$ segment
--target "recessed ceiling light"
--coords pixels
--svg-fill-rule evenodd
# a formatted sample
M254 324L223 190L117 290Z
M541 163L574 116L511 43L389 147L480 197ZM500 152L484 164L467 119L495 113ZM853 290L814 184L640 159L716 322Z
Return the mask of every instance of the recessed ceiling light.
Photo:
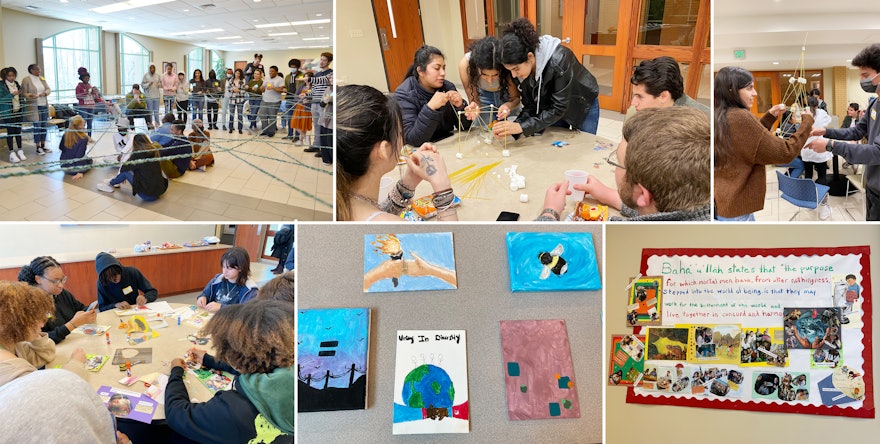
M318 17L320 17L324 15L321 13L316 13L318 14L314 14Z
M252 41L245 41L241 42L230 42L233 44L250 44L254 42Z
M304 25L331 23L331 19L319 19L317 20L312 20L289 22L284 22L267 24L255 25L256 28L278 27L285 26L295 26Z
M189 12L189 9L184 9L181 11L185 12Z
M242 37L240 36L224 36L222 37L217 37L216 39L220 40L237 39Z
M70 1L68 0L60 0L60 3L67 3Z
M205 29L190 31L185 31L181 32L171 33L168 35L177 36L197 34L208 33L218 32L222 32L225 30L221 28L212 28L210 29Z
M306 41L325 40L329 40L331 38L327 37L315 37L311 38L304 38L301 40Z
M851 63L852 61L852 59L847 59L846 61L847 63Z
M89 9L90 11L101 14L107 14L126 10L136 8L155 5L170 2L176 0L130 0Z
M269 36L281 36L294 35L298 35L298 32L288 32L284 33L272 33L266 34Z
M260 19L254 19L251 21L256 22L260 21L258 20Z
M772 62L774 66L775 65L779 65L779 62Z

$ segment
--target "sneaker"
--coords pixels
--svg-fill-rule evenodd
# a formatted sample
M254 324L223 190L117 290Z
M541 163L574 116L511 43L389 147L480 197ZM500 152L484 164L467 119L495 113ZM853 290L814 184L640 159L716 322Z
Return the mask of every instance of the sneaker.
M203 165L203 166L198 167L199 170L203 172L206 172L206 166Z
M318 157L319 158L323 157L322 153L319 151L314 154L314 157Z
M17 155L14 151L10 151L9 159L10 163L14 163L13 164L17 163L21 161Z
M52 149L44 145L42 148L44 154L52 153L53 151Z
M22 161L27 160L27 158L25 155L23 150L21 149L20 148L17 152L18 158Z
M41 147L37 147L36 150L36 154L40 156L42 156L46 155L46 153L45 149Z
M108 178L103 181L103 183L109 186L111 185L111 184L112 178ZM116 183L118 184L113 184L112 186L116 188L120 188L121 184L122 183Z
M229 129L228 132L230 134L234 133L233 132L233 129ZM225 131L225 128L224 129Z
M304 148L304 152L309 153L316 153L320 151L320 149L315 147L309 147L305 149Z
M238 134L243 134L243 132L240 128L238 131Z
M96 188L100 191L110 193L114 192L114 187L106 183L98 183L97 185L96 183Z
M225 125L224 124L222 129L225 131L227 130L227 126ZM231 133L231 130L230 131Z

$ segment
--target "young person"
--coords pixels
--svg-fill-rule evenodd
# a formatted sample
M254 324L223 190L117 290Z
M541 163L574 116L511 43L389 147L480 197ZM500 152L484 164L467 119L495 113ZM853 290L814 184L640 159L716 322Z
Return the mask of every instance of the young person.
M151 120L155 124L150 128L154 128L160 123L159 104L163 96L162 78L161 74L157 73L155 63L151 62L149 66L148 71L143 77L141 84L144 93L147 97L147 108L151 115Z
M22 116L24 111L21 85L16 81L17 71L12 67L7 67L0 70L0 113L0 126L5 127L7 131L6 136L6 142L9 149L9 159L10 163L16 163L27 159L22 148L21 128L22 124ZM14 141L17 146L17 151L15 150Z
M231 135L234 129L233 117L235 114L238 127L238 133L242 135L243 125L243 107L245 100L245 92L247 85L243 77L243 71L240 69L236 69L233 74L233 78L227 81L226 86L226 92L229 96L228 119L228 131Z
M188 114L190 103L190 83L186 82L184 73L178 73L178 81L174 99L177 112L177 116L176 119L182 121L185 125L188 120Z
M41 74L41 69L39 65L35 64L28 65L28 75L24 76L21 85L22 94L28 100L27 113L27 120L34 123L34 142L36 146L36 153L40 156L52 151L47 149L45 145L49 118L47 97L51 94L51 89L45 79Z
M163 93L164 103L164 112L167 114L173 112L175 101L175 97L178 92L179 81L178 76L173 73L174 66L169 62L165 67L165 71L161 78L161 85Z
M97 99L94 93L95 90L90 83L90 75L85 68L78 68L80 82L75 89L75 94L78 101L78 106L77 110L80 116L84 119L87 129L88 136L91 137L93 120L95 113L95 108Z
M205 90L207 107L208 121L209 122L208 129L218 129L217 124L219 108L219 101L222 94L222 90L216 73L213 69L209 71L208 78L205 83Z
M257 127L256 123L262 99L263 73L262 69L257 69L253 74L253 79L248 81L245 89L249 104L248 118L250 122L249 131L252 134Z
M403 142L403 125L396 101L396 95L386 96L374 88L363 85L345 85L338 88L338 102L336 141L338 163L336 187L337 220L371 221L375 220L400 221L400 214L409 206L417 185L423 180L428 180L434 191L432 201L438 210L438 220L457 220L457 213L452 204L454 196L444 160L433 145L427 143L406 158L407 167L397 185L393 187L387 197L378 195L382 176L395 168Z
M559 39L549 35L539 36L534 26L525 17L512 21L502 38L502 63L512 74L521 94L523 109L515 121L501 121L492 128L496 137L522 134L529 137L551 126L578 129L592 134L596 133L599 119L598 84L594 77L568 48L562 46Z
M258 289L256 283L250 280L250 259L246 250L241 247L232 247L222 255L220 263L222 271L209 281L196 301L198 307L214 312L225 306L248 301L256 296Z
M681 74L679 65L672 57L664 56L649 60L644 60L634 69L630 81L633 86L633 94L631 105L638 111L649 108L659 108L673 106L682 106L694 108L709 115L710 111L708 107L696 101L684 93L684 80Z
M153 127L152 116L151 112L147 108L148 100L145 94L141 93L140 85L134 83L130 92L126 94L125 101L126 105L125 115L129 120L133 128L135 118L143 118L148 129L149 128Z
M159 160L162 171L168 179L174 179L182 176L189 170L192 153L191 143L184 135L186 124L179 120L175 120L171 127L171 137L169 141L162 145L161 156L175 156L172 158L167 158Z
M105 183L99 183L96 188L105 192L114 192L114 187L118 187L124 182L130 182L132 189L132 194L148 202L155 201L168 190L168 180L163 175L158 157L161 146L157 143L153 142L144 134L135 134L133 140L133 149L127 162L120 167L120 171L116 176ZM143 162L149 159L156 159L152 162Z
M504 120L520 105L520 95L510 73L503 65L501 61L501 44L499 39L493 36L488 36L473 43L459 64L459 71L464 88L470 103L465 109L467 119L474 120L481 111L485 121L489 124L496 119ZM491 115L485 113L491 105L497 111Z
M445 81L445 55L437 48L425 45L416 51L413 63L410 67L404 80L394 93L401 110L405 143L412 146L419 146L427 142L434 142L453 135L453 130L460 125L463 130L469 128L471 122L459 114L468 104L450 81Z
M282 77L278 75L278 67L273 65L269 69L269 75L262 84L262 99L259 114L261 125L261 130L260 135L270 137L274 137L277 129L277 117L281 102L281 94L287 91Z
M214 165L215 160L211 150L210 132L206 131L200 118L192 121L192 131L187 137L192 147L192 151L193 155L189 164L189 170L199 170L204 172L208 166Z
M193 72L193 76L189 81L191 92L190 104L192 111L192 119L204 119L205 100L205 96L207 89L207 82L203 77L201 69L195 69Z
M803 111L801 127L788 140L777 137L770 129L786 107L782 104L774 106L759 120L750 111L757 93L754 87L754 79L750 71L737 67L722 67L716 75L714 89L714 193L716 217L720 220L743 221L755 221L753 213L763 208L766 194L766 165L788 163L795 158L808 138L813 118L808 111Z
M66 174L71 175L73 180L78 180L84 177L84 172L88 171L93 162L91 158L87 156L87 145L90 139L85 130L85 120L80 115L71 117L69 121L69 126L62 137L59 144L61 167L66 169Z
M53 258L49 256L41 256L35 258L28 264L22 267L18 275L18 281L26 283L44 291L53 298L54 306L54 315L46 321L41 330L47 332L50 339L56 344L62 341L76 328L82 325L96 323L96 309L86 311L87 307L70 293L64 286L68 278L64 273L60 264Z
M329 67L333 59L333 54L329 52L322 52L319 63L319 70L314 75L311 80L312 89L311 94L311 109L314 131L313 144L303 152L315 152L314 157L321 157L326 165L330 165L332 161L332 138L333 130L328 122L332 123L333 105L329 106L333 92L333 69Z
M112 255L103 252L96 255L95 266L98 277L97 285L98 297L98 307L100 311L104 311L115 308L128 309L134 306L142 306L149 302L154 302L158 297L158 292L140 271L134 267L124 266Z

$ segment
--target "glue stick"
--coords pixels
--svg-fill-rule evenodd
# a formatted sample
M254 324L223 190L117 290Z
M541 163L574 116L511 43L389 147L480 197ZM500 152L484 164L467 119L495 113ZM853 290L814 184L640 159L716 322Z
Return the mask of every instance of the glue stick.
M181 324L181 318L180 314L177 318L177 325L180 326Z
M126 371L127 377L131 377L131 362L132 361L128 360L126 362Z
M109 345L110 345L110 336L109 332L106 332L105 334L106 340L106 344Z

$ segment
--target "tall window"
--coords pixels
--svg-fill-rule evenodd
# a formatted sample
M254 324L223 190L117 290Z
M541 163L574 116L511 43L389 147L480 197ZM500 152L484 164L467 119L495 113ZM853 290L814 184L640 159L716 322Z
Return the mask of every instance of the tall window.
M102 79L100 67L101 59L100 28L96 27L84 27L70 30L50 36L42 41L45 75L47 82L52 90L50 102L71 103L76 102L75 91L76 85L80 82L77 72L78 68L85 67L90 74L90 84L101 89Z
M120 54L121 74L122 94L130 91L133 84L139 84L143 78L144 74L148 72L150 59L150 54L146 47L127 35L121 33L120 44Z
M210 60L210 69L214 69L219 79L225 77L225 71L224 60L219 52L211 50L210 53L211 62Z
M194 69L199 69L204 71L203 58L204 52L202 48L196 48L189 52L187 56L187 66L188 72L186 72L186 78L190 80L193 76ZM207 74L203 72L203 78L207 79Z

